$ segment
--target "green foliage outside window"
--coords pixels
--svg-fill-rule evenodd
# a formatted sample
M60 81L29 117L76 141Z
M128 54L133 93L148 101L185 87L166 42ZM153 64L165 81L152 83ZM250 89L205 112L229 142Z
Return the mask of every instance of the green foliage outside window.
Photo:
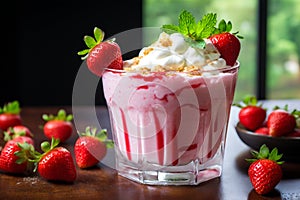
M235 100L241 100L246 94L256 94L256 68L257 46L257 1L253 0L242 1L230 0L159 0L144 0L143 13L143 27L159 27L163 24L177 24L177 18L181 10L185 9L191 12L198 19L208 12L213 12L218 14L218 20L222 19L229 20L233 23L233 32L238 31L244 38L241 42L241 51L239 59L241 65L239 75L236 92ZM300 47L300 37L296 37L300 32L300 5L298 0L269 0L269 6L267 52L267 98L277 99L280 98L300 98L300 69L299 65ZM145 35L145 41L151 41L152 37Z

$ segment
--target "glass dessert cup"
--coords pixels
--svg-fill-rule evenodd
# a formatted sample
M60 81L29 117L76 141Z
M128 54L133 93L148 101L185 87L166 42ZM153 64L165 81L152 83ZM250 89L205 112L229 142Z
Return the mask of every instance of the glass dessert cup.
M228 122L238 74L239 64L238 61L235 66L216 70L189 73L177 72L130 72L119 70L106 69L102 77L104 92L109 112L113 137L115 143L116 163L116 168L119 174L129 179L143 184L156 185L197 185L202 182L221 176Z

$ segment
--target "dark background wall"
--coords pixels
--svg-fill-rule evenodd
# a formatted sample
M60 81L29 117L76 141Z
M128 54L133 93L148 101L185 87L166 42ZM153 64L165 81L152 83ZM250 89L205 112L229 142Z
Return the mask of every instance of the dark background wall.
M13 100L19 100L22 106L59 105L72 105L72 90L75 77L82 61L76 52L85 48L83 37L85 35L92 35L93 28L97 26L105 31L105 36L109 37L120 32L135 28L142 27L142 5L141 0L108 1L100 0L72 1L68 0L64 1L53 1L49 0L43 1L33 0L35 1L10 1L8 6L1 6L1 48L3 53L1 53L0 80L0 105ZM102 95L102 89L100 84L99 89L99 95ZM104 100L100 100L97 104L104 104Z

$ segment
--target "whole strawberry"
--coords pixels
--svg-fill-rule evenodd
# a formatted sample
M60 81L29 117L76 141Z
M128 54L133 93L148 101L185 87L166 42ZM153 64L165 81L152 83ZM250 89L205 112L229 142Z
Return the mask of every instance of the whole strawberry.
M268 127L260 127L254 131L256 133L262 135L269 135L269 131Z
M22 125L15 125L17 126L9 127L7 131L4 132L4 140L7 141L8 141L17 137L22 136L26 136L32 138L33 138L33 134L30 129L26 126Z
M76 140L74 148L75 157L77 165L81 168L86 168L94 166L100 161L104 158L107 152L107 148L112 148L113 144L112 140L107 139L107 133L105 129L103 129L97 132L97 129L95 128L86 127L86 129L84 133L79 133L80 137Z
M85 35L84 40L88 48L77 53L81 56L83 55L87 55L81 58L84 59L82 60L87 59L87 65L89 70L98 76L102 76L102 74L105 68L118 69L120 70L123 69L123 61L121 51L119 45L115 42L113 41L116 39L106 40L108 41L103 41L104 37L104 32L100 29L96 27L94 29L94 38L90 36L86 36Z
M7 172L5 173L19 174L23 174L28 172L26 171L30 169L30 163L25 160L27 159L21 159L18 157L18 153L21 149L21 147L25 149L29 149L29 144L32 145L34 144L32 138L25 136L20 136L7 142L3 148L0 155L0 171ZM23 157L26 157L25 153Z
M280 164L284 163L282 162L284 161L279 161L283 155L281 154L278 155L278 151L276 147L270 152L269 153L269 149L265 144L263 145L262 145L259 152L255 151L251 152L254 157L253 159L246 159L247 161L251 163L251 164L248 169L248 174L252 185L254 189L258 194L262 194L263 195L268 193L272 191L280 181L282 177L282 170Z
M269 129L269 134L272 136L278 137L281 136L285 136L293 132L296 127L296 119L293 114L294 113L290 113L286 110L288 110L287 106L286 106L282 109L277 106L276 106L272 112L269 115L267 119L267 125ZM298 112L294 110L293 112Z
M60 109L57 114L55 117L55 115L51 115L43 114L42 117L46 122L43 127L44 134L47 138L51 140L52 138L53 137L60 140L60 142L65 142L71 135L73 131L73 126L71 122L72 118L73 120L73 115L71 114L67 115L65 110L61 109Z
M227 65L232 66L235 64L239 55L241 46L239 39L239 38L243 38L240 36L236 34L239 32L235 33L230 33L232 26L231 22L226 23L225 20L221 20L218 26L218 29L215 30L215 34L209 37L210 40L217 49L221 55L221 57L225 60Z
M14 102L10 102L4 105L3 108L0 108L0 130L1 128L4 132L5 131L10 127L17 125L21 125L22 123L20 115L20 111L21 111L18 101L12 101Z
M38 167L37 169L40 176L48 180L57 181L61 181L72 182L76 180L76 170L73 159L71 154L66 148L62 147L56 147L59 143L54 141L56 140L52 140L51 147L48 142L45 142L41 144L42 149L45 153L41 156L39 161L38 162Z
M22 148L16 155L17 155L22 159L35 164L34 171L38 172L40 176L47 180L52 181L73 182L76 180L77 174L73 159L71 153L64 147L58 146L59 142L59 139L52 138L51 144L47 141L41 143L41 148L43 153L37 152L31 144L29 149ZM28 155L25 158L24 155Z
M170 33L178 32L185 36L187 40L191 43L191 46L205 48L206 43L204 39L209 39L219 52L222 58L226 61L227 65L233 66L236 62L240 52L240 42L238 38L243 38L236 34L239 32L234 33L230 33L232 26L231 22L226 23L226 20L221 20L216 28L217 22L217 15L214 13L209 13L203 16L201 20L196 21L194 16L189 11L183 10L180 14L178 20L178 25L168 24L162 26L162 28L165 32Z
M259 105L256 97L254 96L249 96L245 97L242 103L243 104L234 104L232 105L237 106L242 109L239 111L239 115L238 115L240 123L247 129L251 131L255 131L257 129L262 126L266 118L266 111L262 106L261 104Z

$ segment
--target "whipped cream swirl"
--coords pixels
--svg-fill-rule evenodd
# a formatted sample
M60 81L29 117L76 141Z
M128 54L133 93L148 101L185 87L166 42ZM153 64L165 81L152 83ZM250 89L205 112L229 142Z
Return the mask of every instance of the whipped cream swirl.
M183 35L179 33L168 34L162 31L157 41L152 44L148 47L144 47L140 52L138 56L133 58L129 60L124 61L124 69L130 71L147 71L151 72L164 71L170 71L187 72L200 71L213 70L226 67L226 61L222 58L220 58L220 54L218 51L210 41L205 39L206 45L204 49L191 46L185 39Z

